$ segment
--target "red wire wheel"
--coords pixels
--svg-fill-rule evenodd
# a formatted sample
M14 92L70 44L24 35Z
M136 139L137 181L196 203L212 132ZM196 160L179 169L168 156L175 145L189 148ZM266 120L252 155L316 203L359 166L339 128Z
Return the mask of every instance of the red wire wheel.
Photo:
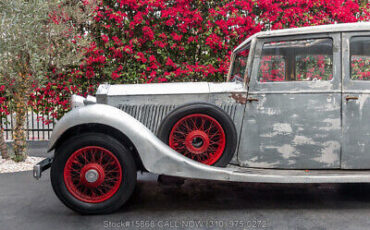
M88 146L75 151L68 159L64 168L64 181L67 189L74 197L81 201L89 203L100 203L109 199L116 193L120 186L122 181L122 170L120 162L114 154L108 150L104 148L96 146Z
M226 143L226 138L224 130L218 121L212 117L204 114L190 114L177 121L170 132L169 139L169 146L178 152L189 158L208 165L212 165L220 159L224 151Z

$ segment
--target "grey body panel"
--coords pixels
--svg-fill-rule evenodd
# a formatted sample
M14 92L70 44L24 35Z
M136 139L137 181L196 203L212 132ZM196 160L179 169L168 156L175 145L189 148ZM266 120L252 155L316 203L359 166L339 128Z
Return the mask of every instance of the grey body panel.
M356 33L343 33L342 39L344 51L343 52L343 98L342 102L343 112L343 137L342 160L342 168L347 169L370 169L370 81L350 80L350 55L349 51L350 47L350 39L354 36L366 36L370 37L370 32L364 32L360 33ZM358 100L346 100L346 96L353 96L358 97Z
M298 36L291 36L283 39L288 40L318 38L332 38L334 51L333 60L333 79L329 81L273 82L260 83L257 79L260 58L263 42L279 41L283 38L274 38L262 39L257 44L255 51L256 55L254 59L252 76L247 97L259 99L247 104L243 124L238 158L241 165L246 167L292 169L329 169L340 168L341 134L341 71L340 67L341 55L340 33L332 34L325 34Z
M261 168L281 168L304 169L340 168L341 129L340 124L340 95L322 93L324 94L256 94L252 92L248 96L258 98L259 102L248 103L244 123L243 121L242 136L238 157L242 166Z
M95 104L75 109L68 113L57 123L55 127L49 143L49 149L52 149L59 137L70 128L79 125L93 123L97 123L116 128L127 136L133 143L136 147L145 168L152 173L190 178L247 182L284 183L325 183L329 182L336 183L359 182L370 182L370 171L355 171L321 170L315 171L293 170L272 170L250 169L231 166L224 168L215 167L202 164L185 157L171 149L170 147L162 142L147 128L140 122L123 111L109 105Z

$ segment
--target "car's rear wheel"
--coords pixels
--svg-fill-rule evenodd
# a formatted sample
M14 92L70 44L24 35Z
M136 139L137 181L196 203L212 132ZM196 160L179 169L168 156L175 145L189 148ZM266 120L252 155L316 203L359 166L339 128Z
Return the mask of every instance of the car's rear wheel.
M128 199L131 195L135 187L136 181L136 167L135 162L129 151L120 143L115 139L108 135L97 133L87 133L72 138L67 141L56 150L55 158L51 170L51 179L53 188L57 196L65 205L78 212L85 214L91 214L108 213L114 211L122 206Z
M173 149L185 156L196 161L209 165L222 166L226 166L231 159L235 151L237 137L235 127L229 116L222 110L216 106L206 103L196 103L192 104L188 104L177 108L164 118L159 129L158 134L159 138L166 143Z

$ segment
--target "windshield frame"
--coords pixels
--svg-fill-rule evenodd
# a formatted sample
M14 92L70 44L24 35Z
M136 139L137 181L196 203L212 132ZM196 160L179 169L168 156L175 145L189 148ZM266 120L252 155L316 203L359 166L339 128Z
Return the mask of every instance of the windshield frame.
M236 55L240 52L248 48L249 46L249 54L247 60L246 68L244 73L243 80L244 87L248 87L248 76L250 76L251 72L252 57L254 53L254 48L256 39L255 38L245 44L241 47L237 47L233 52L231 56L231 60L227 77L227 82L231 82L231 75L234 67L234 63L236 58Z

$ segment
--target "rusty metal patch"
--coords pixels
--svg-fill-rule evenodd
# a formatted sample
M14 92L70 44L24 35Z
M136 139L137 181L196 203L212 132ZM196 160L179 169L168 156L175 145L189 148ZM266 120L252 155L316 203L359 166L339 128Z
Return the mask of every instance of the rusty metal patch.
M247 100L247 98L245 94L244 95L239 93L232 93L229 97L234 99L237 103L244 104L246 104Z

